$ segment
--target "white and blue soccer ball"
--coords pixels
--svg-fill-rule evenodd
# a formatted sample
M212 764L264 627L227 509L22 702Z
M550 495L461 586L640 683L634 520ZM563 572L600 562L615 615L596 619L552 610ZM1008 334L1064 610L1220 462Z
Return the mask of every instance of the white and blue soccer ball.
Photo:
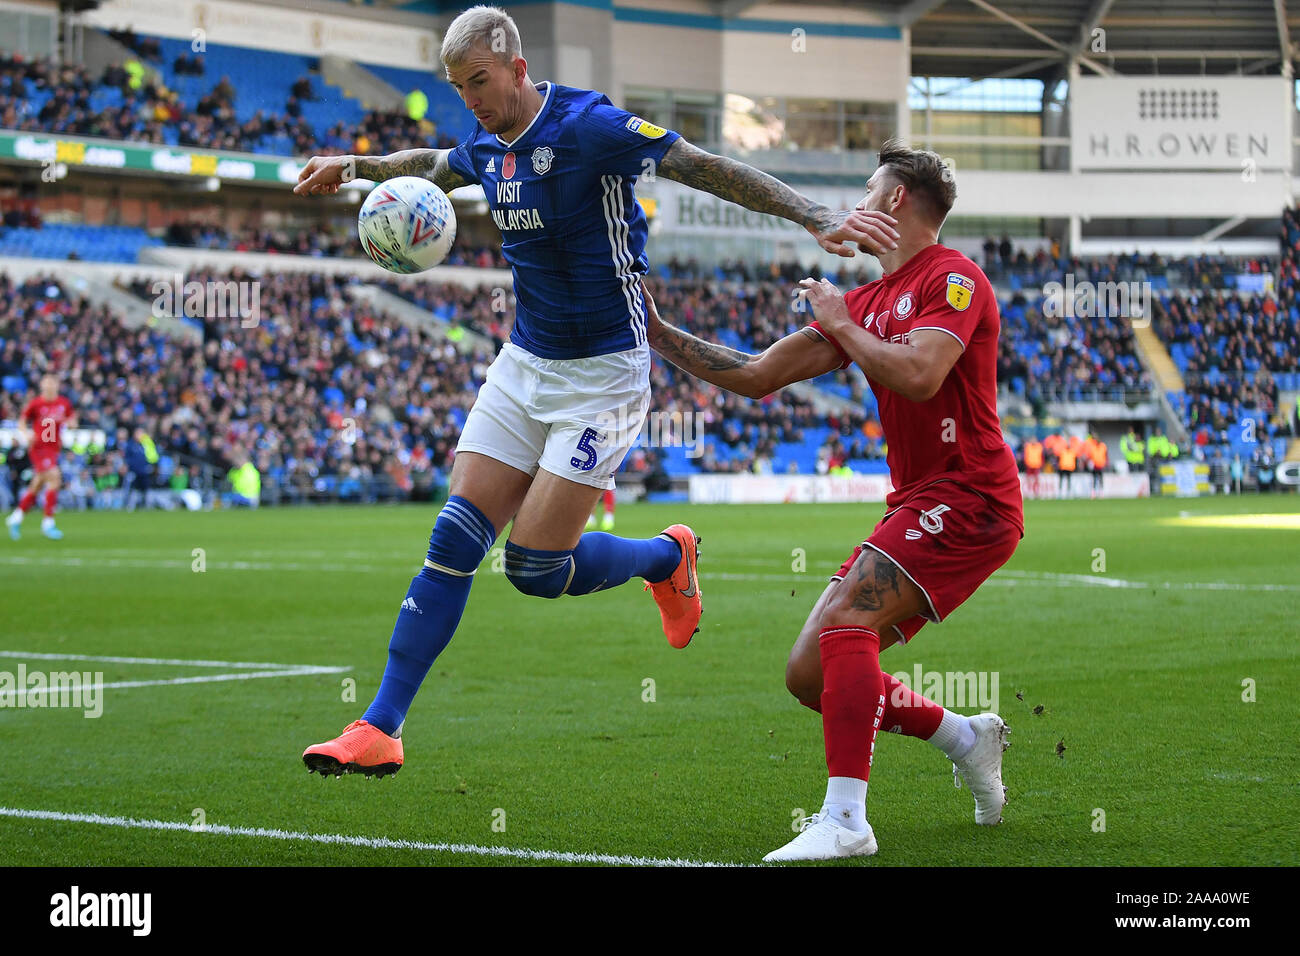
M453 207L446 194L429 180L405 175L378 183L364 201L358 217L358 229L362 247L372 260L389 271L400 274L420 273L445 261L455 238L457 222Z

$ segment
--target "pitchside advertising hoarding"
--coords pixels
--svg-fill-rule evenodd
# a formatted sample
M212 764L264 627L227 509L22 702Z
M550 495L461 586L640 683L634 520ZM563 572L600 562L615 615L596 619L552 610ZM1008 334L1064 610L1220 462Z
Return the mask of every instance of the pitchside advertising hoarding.
M1070 89L1071 137L1075 168L1083 170L1237 170L1248 176L1257 171L1287 169L1291 167L1291 136L1294 95L1290 81L1279 77L1084 77L1073 79Z
M58 167L81 167L212 178L223 180L280 184L296 183L303 162L293 158L215 152L60 135L56 136L0 129L0 161L9 160L39 164L50 172L50 181L63 178L64 171Z
M710 504L843 503L882 503L893 487L887 474L859 474L842 476L814 475L697 474L690 476L689 499L691 503ZM1150 492L1150 479L1145 473L1125 474L1107 473L1099 490L1093 488L1091 475L1079 472L1068 485L1063 486L1057 473L1039 475L1035 482L1021 474L1022 492L1025 498L1146 498Z

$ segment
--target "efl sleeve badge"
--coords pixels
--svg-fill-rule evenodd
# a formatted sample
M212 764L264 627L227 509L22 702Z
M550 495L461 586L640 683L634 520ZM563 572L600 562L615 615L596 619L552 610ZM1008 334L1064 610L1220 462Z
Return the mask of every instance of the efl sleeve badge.
M630 131L639 133L643 136L650 139L657 139L663 137L668 131L664 128L650 123L638 117L633 116L627 121L626 126Z
M958 311L964 311L969 307L975 288L974 280L958 273L949 273L947 279L947 286L946 297L949 304Z

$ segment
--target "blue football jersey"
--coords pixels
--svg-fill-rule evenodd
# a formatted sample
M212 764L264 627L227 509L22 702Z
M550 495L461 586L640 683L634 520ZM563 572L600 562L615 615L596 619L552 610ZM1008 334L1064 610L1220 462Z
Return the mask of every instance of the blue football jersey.
M533 122L510 143L476 125L472 134L449 154L449 166L466 181L482 184L493 219L501 231L503 254L512 267L517 309L510 341L541 358L578 358L631 349L646 342L646 317L638 279L649 270L646 255L647 221L632 189L638 176L652 170L678 136L613 105L603 93L546 83L537 85L545 100Z

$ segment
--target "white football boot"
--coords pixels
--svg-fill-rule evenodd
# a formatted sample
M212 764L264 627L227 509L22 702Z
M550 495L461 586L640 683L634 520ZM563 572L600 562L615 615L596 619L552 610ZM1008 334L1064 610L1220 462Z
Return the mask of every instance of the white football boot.
M809 860L823 860L847 857L875 855L879 847L869 823L865 831L859 832L840 825L826 813L820 812L802 820L800 834L783 847L769 853L763 858L763 862L779 862Z
M977 739L971 750L961 759L953 762L955 787L960 788L963 779L975 798L975 820L979 825L994 825L1001 822L1003 807L1007 801L1005 788L1002 781L1002 754L1009 746L1008 737L1010 730L999 715L992 713L985 713L969 718Z

